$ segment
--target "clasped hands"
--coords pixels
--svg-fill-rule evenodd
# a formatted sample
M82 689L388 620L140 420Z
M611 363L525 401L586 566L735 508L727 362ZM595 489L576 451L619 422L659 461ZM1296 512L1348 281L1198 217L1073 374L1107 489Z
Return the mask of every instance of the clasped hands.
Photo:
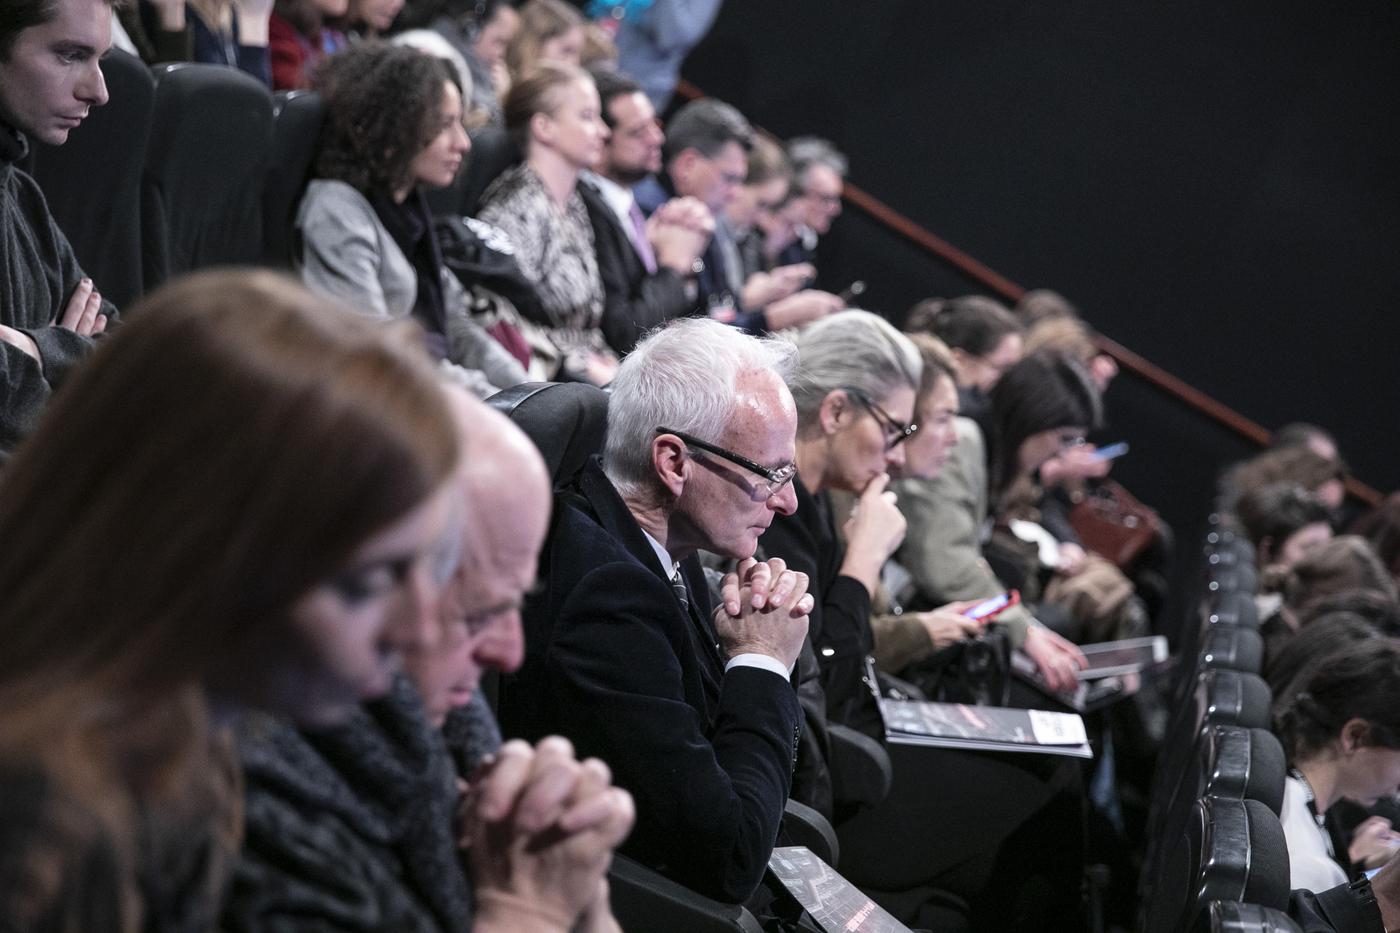
M781 557L762 561L749 558L740 562L735 571L725 575L721 585L721 601L714 614L714 622L724 655L729 658L746 653L763 654L777 659L789 669L795 664L807 633L808 617L814 606L814 596L808 592L809 579L805 573L788 569Z
M635 813L631 795L611 784L611 771L599 759L576 760L572 744L554 735L542 740L533 748L522 740L508 741L475 771L465 788L459 811L459 845L466 850L477 903L474 929L481 931L521 931L525 933L565 933L578 927L597 933L618 930L607 903L606 873L614 850L632 829Z

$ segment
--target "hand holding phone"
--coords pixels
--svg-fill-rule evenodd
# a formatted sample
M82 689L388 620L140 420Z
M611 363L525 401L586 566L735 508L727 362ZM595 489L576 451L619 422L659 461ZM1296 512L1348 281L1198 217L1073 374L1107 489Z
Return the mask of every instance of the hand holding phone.
M1098 448L1090 455L1093 460L1101 462L1114 460L1125 455L1130 449L1128 442L1123 441Z
M1020 602L1019 591L1012 590L979 603L964 611L965 617L984 623L989 622L1002 613Z

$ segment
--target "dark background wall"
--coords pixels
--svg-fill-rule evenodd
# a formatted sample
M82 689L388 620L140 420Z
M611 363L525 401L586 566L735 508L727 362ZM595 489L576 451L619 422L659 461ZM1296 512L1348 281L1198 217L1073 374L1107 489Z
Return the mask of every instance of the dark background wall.
M684 76L781 137L812 133L829 137L851 156L851 181L1026 288L1052 287L1070 297L1097 329L1269 428L1297 419L1332 427L1359 478L1386 491L1400 484L1393 356L1400 344L1400 164L1400 5L1391 0L1146 3L1136 0L728 0L713 32L688 60ZM1248 444L1127 375L1109 390L1107 439L1128 438L1134 447L1114 474L1161 509L1193 544L1219 466L1250 451ZM823 283L838 289L857 277L868 281L867 306L897 319L919 298L977 291L974 285L849 209L823 248Z

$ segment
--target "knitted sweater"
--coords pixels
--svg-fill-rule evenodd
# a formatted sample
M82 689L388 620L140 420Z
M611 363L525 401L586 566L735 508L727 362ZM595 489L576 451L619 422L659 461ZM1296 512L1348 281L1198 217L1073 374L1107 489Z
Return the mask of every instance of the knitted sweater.
M237 729L238 748L246 784L246 837L238 869L226 900L221 929L231 932L278 930L396 931L400 933L464 933L471 928L471 893L455 842L457 793L454 768L447 746L427 721L411 683L399 676L388 696L363 705L344 726L306 731L268 715L248 715ZM465 755L474 761L490 748Z
M10 126L0 122L0 324L19 330L34 340L42 358L42 365L14 346L0 342L0 451L9 450L32 428L46 400L79 361L92 350L93 341L55 324L83 275L66 237L54 222L39 186L17 165L29 152L26 139ZM104 300L103 313L114 319L117 310Z

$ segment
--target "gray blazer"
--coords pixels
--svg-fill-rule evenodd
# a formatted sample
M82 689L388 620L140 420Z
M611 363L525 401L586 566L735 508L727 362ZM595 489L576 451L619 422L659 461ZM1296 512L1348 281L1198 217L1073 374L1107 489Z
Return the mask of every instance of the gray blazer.
M296 225L302 239L301 276L311 289L342 301L374 317L386 320L412 317L417 295L417 279L413 266L379 220L368 200L351 186L338 180L318 179L310 182L298 210ZM471 318L464 288L454 275L444 270L443 279L449 361L467 372L453 374L470 390L483 397L497 390L528 380L524 369L504 348Z

